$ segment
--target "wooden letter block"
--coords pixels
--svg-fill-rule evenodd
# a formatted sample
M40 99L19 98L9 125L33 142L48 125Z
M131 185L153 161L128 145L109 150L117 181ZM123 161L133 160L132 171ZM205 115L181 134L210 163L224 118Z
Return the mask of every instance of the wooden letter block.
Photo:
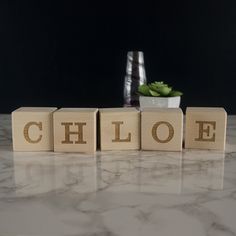
M146 150L153 150L174 151L182 151L183 125L183 114L181 108L147 108L142 110L141 117L141 149Z
M206 149L221 150L225 150L226 131L227 115L226 111L222 108L211 108L203 107L205 108L197 107L188 107L186 111L186 121L185 144L185 148Z
M48 151L53 150L53 112L58 108L40 107L22 107L12 112L12 127L13 149L15 151Z
M133 108L107 108L103 109L99 109L100 115L100 140L101 150L131 150L140 149L140 113L137 109Z
M98 108L62 108L55 112L53 116L54 126L54 151L59 152L86 152L90 153L96 151L96 134L96 128L97 130L96 123L97 114Z

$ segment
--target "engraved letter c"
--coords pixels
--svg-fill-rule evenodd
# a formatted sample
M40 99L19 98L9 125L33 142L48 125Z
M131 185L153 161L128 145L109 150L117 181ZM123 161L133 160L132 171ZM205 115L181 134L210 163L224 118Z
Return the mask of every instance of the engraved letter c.
M26 124L24 128L24 137L26 140L28 142L32 144L35 144L40 142L42 138L42 135L39 135L38 139L34 140L32 140L29 136L29 128L33 125L34 125L38 127L41 132L42 130L42 122L30 122Z

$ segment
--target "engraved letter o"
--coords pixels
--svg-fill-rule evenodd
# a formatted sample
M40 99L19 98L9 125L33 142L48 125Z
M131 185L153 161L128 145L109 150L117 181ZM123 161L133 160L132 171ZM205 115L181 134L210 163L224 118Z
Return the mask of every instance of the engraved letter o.
M155 123L152 128L152 136L154 140L160 143L167 143L173 138L174 134L174 129L172 125L168 122L162 121ZM167 126L169 130L169 134L167 138L165 139L159 139L157 135L157 128L161 125L165 125Z

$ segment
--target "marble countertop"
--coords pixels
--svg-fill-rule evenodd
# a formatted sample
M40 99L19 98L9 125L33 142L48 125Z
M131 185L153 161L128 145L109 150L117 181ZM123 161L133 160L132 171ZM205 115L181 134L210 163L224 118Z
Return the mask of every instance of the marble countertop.
M183 152L126 151L115 151L97 152L94 156L82 154L67 154L48 152L30 152L26 153L12 152L10 115L0 115L0 236L56 236L65 235L70 236L81 235L88 236L92 235L101 236L150 236L154 235L165 236L179 235L204 236L229 236L236 235L236 116L229 116L228 120L226 152L182 150Z

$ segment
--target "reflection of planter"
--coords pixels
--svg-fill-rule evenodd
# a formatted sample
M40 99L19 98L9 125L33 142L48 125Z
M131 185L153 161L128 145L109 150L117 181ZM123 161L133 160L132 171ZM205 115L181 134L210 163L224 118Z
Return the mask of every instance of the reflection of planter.
M180 105L180 96L172 97L154 97L144 96L140 96L139 98L140 106L141 110L143 108L151 107L166 108L178 108Z

